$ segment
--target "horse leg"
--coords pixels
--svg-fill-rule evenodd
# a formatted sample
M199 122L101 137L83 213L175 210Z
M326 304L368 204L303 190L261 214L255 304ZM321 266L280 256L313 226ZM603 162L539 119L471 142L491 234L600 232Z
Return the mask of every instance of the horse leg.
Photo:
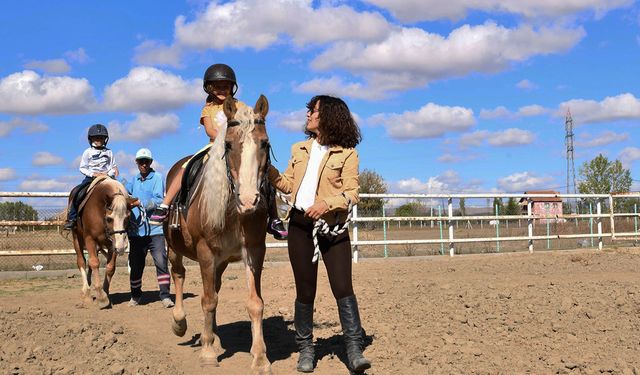
M222 276L227 267L229 263L228 261L224 261L216 267L215 280L215 290L217 295L218 295L222 285ZM217 325L217 317L216 319L217 312L217 308L213 313L213 323L212 327L214 340L214 347L217 352L224 352L224 348L222 347L221 342L217 333L218 332Z
M263 317L264 303L261 294L261 276L265 252L264 242L251 248L245 257L245 269L249 294L246 306L252 325L252 341L251 352L253 359L251 367L254 373L259 374L272 374L271 365L266 355L266 346L263 335Z
M93 239L94 238L86 237L85 242L89 257L89 267L91 268L92 282L92 288L95 294L97 303L100 308L106 307L105 304L108 306L108 297L101 287L100 280L99 269L100 261L99 261L97 245Z
M105 268L105 276L102 289L106 294L107 298L107 306L101 306L101 308L107 308L110 304L109 295L110 285L116 268L116 264L117 252L113 251L114 250L109 250L107 254L107 262Z
M218 297L215 286L215 258L211 250L202 239L197 246L197 251L203 285L203 295L201 299L201 304L204 317L204 327L201 337L202 349L200 357L202 365L219 366L216 351L214 345L215 336L213 331L215 312L218 301Z
M74 231L73 236L73 240L74 248L76 252L77 264L81 274L83 283L81 295L82 303L85 304L91 303L92 301L90 294L89 276L86 269L87 268L86 259L83 251L84 247L84 243L82 243Z
M175 304L172 311L173 318L172 329L173 333L181 338L186 333L187 325L186 314L184 310L183 299L184 284L186 271L183 262L183 256L174 252L170 245L168 247L168 258L171 264L170 272L173 280L175 291Z

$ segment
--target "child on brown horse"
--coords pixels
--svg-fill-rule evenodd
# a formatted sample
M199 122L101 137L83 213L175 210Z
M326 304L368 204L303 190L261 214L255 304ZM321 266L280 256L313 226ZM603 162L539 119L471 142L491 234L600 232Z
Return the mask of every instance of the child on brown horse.
M71 230L75 225L77 217L77 199L78 193L92 182L94 178L102 175L106 175L115 178L119 173L113 152L107 147L109 136L107 128L101 124L95 124L90 127L88 131L88 140L90 147L84 151L81 160L79 170L85 177L82 182L71 191L70 205L67 217L67 221L64 225L64 230Z
M232 68L225 64L214 64L207 69L204 75L203 89L208 95L205 105L202 110L200 122L204 127L209 140L208 144L196 153L193 157L209 150L218 134L219 127L226 125L226 118L222 109L223 102L229 96L233 97L237 91L236 75ZM167 219L169 207L180 189L184 171L185 163L167 189L166 195L158 208L150 215L150 224L160 225ZM278 216L275 198L275 190L269 185L270 192L268 201L269 219L267 231L279 240L286 240L288 233ZM246 107L246 104L236 99L236 105L238 109Z

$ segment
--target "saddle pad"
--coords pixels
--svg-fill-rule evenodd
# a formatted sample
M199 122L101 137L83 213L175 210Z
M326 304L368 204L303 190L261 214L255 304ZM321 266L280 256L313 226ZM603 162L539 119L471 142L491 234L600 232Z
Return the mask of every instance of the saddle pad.
M80 198L81 196L81 202L78 206L78 215L80 216L81 213L86 203L90 197L96 185L100 183L106 179L111 177L105 176L99 176L94 178L90 185L88 186L84 192L79 190L78 194Z
M208 148L196 154L186 163L184 172L181 183L181 188L174 201L177 207L180 207L185 219L187 216L189 207L194 193L200 181L204 165L208 159Z

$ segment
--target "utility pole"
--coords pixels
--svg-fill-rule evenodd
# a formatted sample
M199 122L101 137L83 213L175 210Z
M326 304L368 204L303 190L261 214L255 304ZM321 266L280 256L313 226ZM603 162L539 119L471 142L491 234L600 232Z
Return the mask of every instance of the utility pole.
M569 107L568 107L565 118L565 135L566 157L566 190L567 194L576 194L576 179L575 175L574 152L574 141L573 122Z

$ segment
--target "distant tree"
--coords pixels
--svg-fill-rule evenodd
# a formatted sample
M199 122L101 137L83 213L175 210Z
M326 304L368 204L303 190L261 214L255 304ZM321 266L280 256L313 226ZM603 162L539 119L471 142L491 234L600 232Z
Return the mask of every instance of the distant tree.
M398 216L407 217L414 216L418 216L425 212L425 206L418 202L410 202L399 206L396 210L395 215Z
M459 201L459 210L460 216L466 216L465 198L460 198Z
M583 194L599 194L622 193L629 191L632 183L630 170L624 168L619 160L611 161L606 157L600 154L590 161L584 162L579 171L581 179L578 185L579 192ZM625 207L627 202L619 201L613 203L619 203ZM594 199L587 199L585 203L594 203Z
M515 198L511 196L508 200L505 210L504 214L507 215L519 215L521 212L520 206L518 204Z
M368 193L383 194L388 192L388 187L381 175L372 170L365 169L359 174L360 193ZM384 200L380 198L363 198L358 204L359 211L363 211L371 215L381 215L381 211L384 203Z
M500 214L504 214L504 205L502 200L503 199L495 197L493 201L492 210L495 214L495 209L497 205Z
M17 221L32 221L38 219L38 212L32 207L20 201L16 202L4 202L0 203L0 220Z

